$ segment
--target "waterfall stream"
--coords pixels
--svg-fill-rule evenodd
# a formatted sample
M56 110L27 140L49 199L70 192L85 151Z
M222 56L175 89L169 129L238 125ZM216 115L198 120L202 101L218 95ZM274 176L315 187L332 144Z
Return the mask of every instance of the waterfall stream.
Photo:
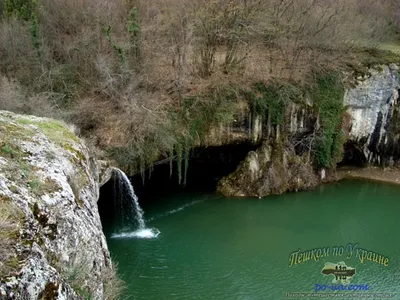
M134 192L134 189L128 177L122 170L115 168L116 178L114 190L116 194L114 198L115 200L115 209L119 223L124 224L124 226L116 233L111 236L114 238L129 238L133 237L140 238L156 238L160 232L154 228L146 228L145 221L143 215L144 213L139 204L138 198Z

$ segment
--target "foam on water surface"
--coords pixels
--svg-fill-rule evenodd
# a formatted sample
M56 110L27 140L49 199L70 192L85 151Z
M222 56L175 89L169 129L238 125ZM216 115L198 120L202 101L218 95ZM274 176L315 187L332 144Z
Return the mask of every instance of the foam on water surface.
M148 239L152 239L157 238L160 233L161 232L157 229L153 228L144 228L146 229L141 229L131 232L125 232L117 233L112 235L111 238L129 238Z

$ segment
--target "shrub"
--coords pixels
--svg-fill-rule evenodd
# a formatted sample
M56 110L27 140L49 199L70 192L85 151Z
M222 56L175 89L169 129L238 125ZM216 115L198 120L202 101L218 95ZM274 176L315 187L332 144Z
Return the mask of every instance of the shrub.
M321 133L320 131L321 136L315 140L315 146L314 144L316 164L320 167L331 167L335 165L340 158L344 141L343 124L345 109L343 106L344 88L339 73L332 71L327 71L325 72L320 72L315 74L315 83L311 86L309 91L320 119Z

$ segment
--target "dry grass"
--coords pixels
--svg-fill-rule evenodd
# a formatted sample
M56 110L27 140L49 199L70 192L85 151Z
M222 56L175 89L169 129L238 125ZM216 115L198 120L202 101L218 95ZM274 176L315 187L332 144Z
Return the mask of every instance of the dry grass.
M67 271L65 275L69 284L74 290L77 294L81 296L85 299L92 299L94 291L92 290L93 288L87 280L91 271L92 262L90 258L85 256L86 257L76 257L72 264L69 266ZM112 266L104 267L101 274L101 280L103 284L103 300L115 300L120 299L124 290L125 286L124 282L120 278L119 280L117 273L116 266L113 262Z
M13 248L16 242L17 236L18 223L19 223L18 217L19 215L17 210L11 201L7 196L0 194L0 277L6 276L10 274L18 268L18 260L16 256Z
M114 262L112 268L110 268L106 269L102 274L103 286L103 294L104 300L115 300L120 299L126 287L124 282L117 276L117 266Z

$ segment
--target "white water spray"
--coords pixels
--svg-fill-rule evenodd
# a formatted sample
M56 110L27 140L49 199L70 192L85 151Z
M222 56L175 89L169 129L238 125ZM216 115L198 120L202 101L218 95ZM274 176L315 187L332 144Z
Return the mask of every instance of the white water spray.
M135 193L132 185L128 177L122 170L115 168L118 180L118 191L120 195L117 198L119 202L120 210L120 216L119 216L124 224L131 224L135 220L137 223L137 227L135 231L132 231L130 227L128 232L125 231L112 235L113 238L128 238L132 237L139 238L156 238L160 233L157 229L151 228L147 228L143 216L144 213L138 202L138 198Z

